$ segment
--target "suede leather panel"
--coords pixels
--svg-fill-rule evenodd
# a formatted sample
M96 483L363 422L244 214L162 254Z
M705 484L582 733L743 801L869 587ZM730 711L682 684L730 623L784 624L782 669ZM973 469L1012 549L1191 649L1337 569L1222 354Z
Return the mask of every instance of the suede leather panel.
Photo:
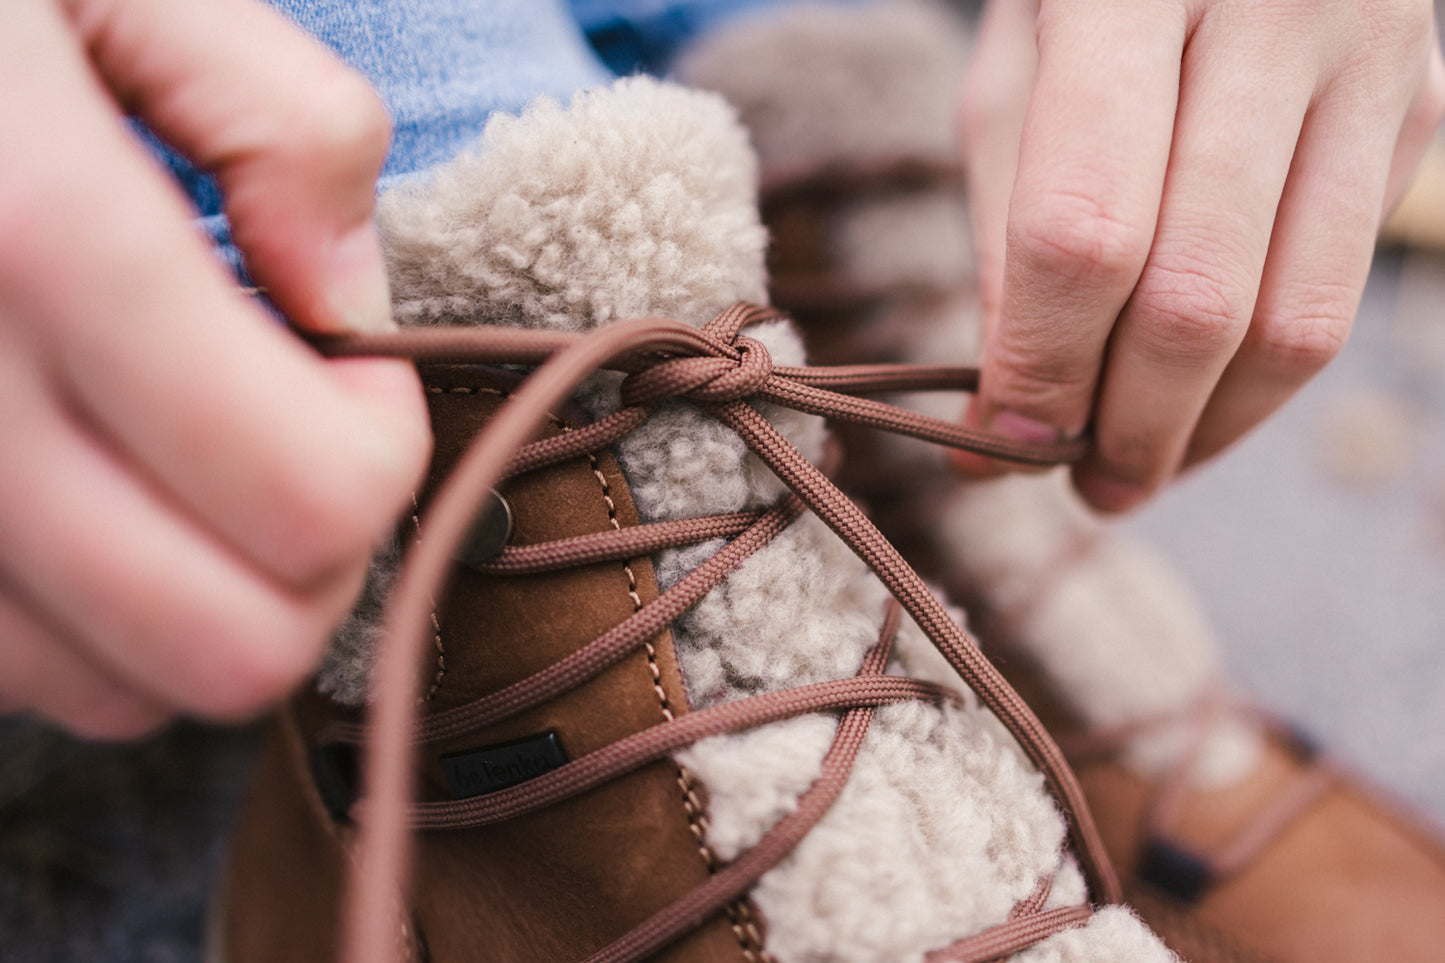
M1124 894L1126 903L1131 906L1183 961L1190 963L1287 963L1277 958L1260 955L1239 945L1229 934L1202 920L1186 906L1144 884L1125 885Z
M1136 876L1146 823L1158 786L1117 761L1085 762L1074 767L1113 862L1123 877L1126 899L1170 947L1191 963L1358 963L1365 960L1422 963L1438 960L1445 941L1445 844L1392 803L1348 775L1302 813L1241 872L1215 884L1192 906L1156 889ZM1304 764L1280 737L1269 734L1261 762L1246 780L1222 790L1191 792L1169 832L1169 839L1201 853L1217 851L1299 775ZM1082 723L1068 712L1027 657L1011 650L999 666L1052 732L1079 731Z
M417 918L434 960L564 960L585 958L707 878L708 870L687 816L677 764L661 760L620 781L547 810L491 827L422 835L418 844ZM439 618L446 670L429 704L438 710L458 705L523 678L574 651L658 594L650 560L643 558L544 575L499 579L459 568ZM669 632L652 641L653 655L638 651L574 692L479 732L433 746L423 772L422 798L450 799L436 757L553 730L572 759L664 720L663 698L676 716L688 708ZM529 544L638 523L616 458L605 452L530 474L502 488L514 514L513 544ZM505 384L474 368L436 368L425 373L437 441L432 474L421 500L423 505L472 437L502 403ZM743 950L725 918L720 917L657 959L673 961L743 960ZM553 437L567 429L556 418L542 434Z
M584 959L709 877L709 868L699 842L705 793L694 785L690 820L681 771L664 759L588 794L500 825L418 835L412 911L417 941L412 955L432 961L555 963ZM256 786L235 838L226 909L226 963L335 959L335 926L350 841L349 827L333 825L318 799L305 754L322 725L356 715L310 692L297 698L266 754ZM430 694L424 712L455 707L525 677L580 647L658 594L650 559L642 558L539 576L491 577L459 565L439 611L440 649L428 651L420 676ZM437 757L553 730L572 759L660 721L689 710L670 634L666 633L569 694L486 729L425 748L418 793L423 800L451 799ZM512 544L527 544L638 523L622 472L609 452L526 475L502 490L515 515ZM436 441L432 472L418 502L424 507L474 435L503 402L510 377L478 367L435 366L424 370ZM727 916L720 914L655 958L668 963L727 963L756 959L757 939L736 933ZM568 428L556 417L543 434L556 436Z
M1341 783L1305 811L1244 870L1207 891L1190 914L1202 924L1226 932L1260 956L1272 959L1340 963L1374 960L1415 963L1438 960L1445 941L1445 849L1396 814L1390 804L1349 783ZM1171 835L1181 843L1205 851L1227 837L1301 765L1277 741L1270 742L1264 764L1238 787L1190 794ZM1080 766L1077 771L1116 864L1126 871L1136 865L1147 803L1152 799L1153 787L1117 763ZM1155 926L1149 905L1140 903L1141 916ZM1168 907L1170 899L1160 894L1157 901ZM1167 939L1167 919L1158 926Z
M336 896L341 890L346 862L341 836L350 834L346 827L334 827L316 794L292 712L283 709L275 718L238 823L232 833L225 881L216 898L222 901L219 920L225 963L245 963L335 960L338 953Z
M1186 959L1199 963L1276 960L1339 963L1378 959L1414 963L1436 960L1445 935L1445 848L1396 812L1391 804L1354 782L1341 782L1312 805L1239 874L1214 884L1195 905L1187 905L1135 878L1147 815L1158 786L1119 763L1103 760L1074 766L1112 859L1124 876L1126 896L1142 918ZM1179 844L1207 854L1226 842L1301 772L1302 763L1282 740L1270 735L1261 764L1243 782L1222 790L1191 792L1168 835ZM1022 658L1004 663L1009 680L1036 708L1050 711L1040 717L1056 732L1080 728Z
M766 204L764 211L772 241L768 251L768 266L770 274L784 275L821 273L834 269L836 259L828 240L827 216L831 206L806 199L794 199Z

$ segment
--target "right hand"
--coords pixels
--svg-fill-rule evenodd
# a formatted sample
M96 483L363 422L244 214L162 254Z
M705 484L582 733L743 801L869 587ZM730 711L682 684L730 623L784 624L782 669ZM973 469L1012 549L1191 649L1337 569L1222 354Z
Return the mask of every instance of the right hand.
M971 67L962 118L985 325L981 389L966 419L1020 440L1049 440L1091 429L1092 449L1072 469L1073 484L1086 501L1101 511L1126 511L1154 495L1177 473L1216 455L1264 420L1325 366L1344 344L1362 295L1382 215L1393 207L1445 111L1445 69L1429 0L990 0ZM996 474L1000 464L964 454L956 462L972 474Z
M37 712L84 736L129 738L179 713L226 721L249 716L281 696L313 668L333 628L355 599L373 547L389 530L417 481L429 449L424 405L411 367L393 361L323 361L243 295L192 224L193 211L126 128L122 111L134 113L221 181L236 240L252 273L294 324L315 331L382 330L390 324L385 273L372 217L375 184L390 138L386 114L367 84L276 13L249 0L36 0L0 9L0 290L0 712Z

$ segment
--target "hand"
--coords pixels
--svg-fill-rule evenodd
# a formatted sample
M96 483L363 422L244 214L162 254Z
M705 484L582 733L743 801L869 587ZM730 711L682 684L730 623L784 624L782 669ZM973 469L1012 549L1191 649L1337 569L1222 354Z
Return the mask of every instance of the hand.
M37 0L4 4L0 19L0 344L0 711L35 711L87 736L122 737L142 733L178 712L224 721L249 715L278 697L308 672L359 588L371 549L389 528L415 483L429 445L416 378L405 365L388 362L325 363L239 292L195 228L186 202L125 128L121 111L134 112L221 180L238 242L258 280L296 323L315 330L377 328L390 324L385 275L371 219L374 185L390 136L385 113L367 86L278 15L250 0Z
M1177 472L1219 452L1282 404L1341 349L1359 303L1379 223L1398 197L1445 109L1445 75L1429 0L1117 0L991 0L968 76L962 120L986 320L982 392L968 413L969 422L1035 441L1093 429L1094 449L1073 471L1077 490L1098 509L1118 512L1145 500ZM991 473L1002 468L974 457L959 459L966 472Z

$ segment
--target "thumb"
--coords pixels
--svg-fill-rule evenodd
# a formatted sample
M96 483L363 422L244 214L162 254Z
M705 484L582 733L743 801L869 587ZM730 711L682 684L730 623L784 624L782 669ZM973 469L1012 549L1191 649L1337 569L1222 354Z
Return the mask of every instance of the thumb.
M282 311L302 327L320 331L375 331L391 326L389 298L380 244L372 220L375 186L390 142L390 122L378 98L365 81L276 12L250 0L214 0L201 4L148 0L68 0L67 9L106 85L124 104L191 159L218 176L236 243L247 259L248 269Z

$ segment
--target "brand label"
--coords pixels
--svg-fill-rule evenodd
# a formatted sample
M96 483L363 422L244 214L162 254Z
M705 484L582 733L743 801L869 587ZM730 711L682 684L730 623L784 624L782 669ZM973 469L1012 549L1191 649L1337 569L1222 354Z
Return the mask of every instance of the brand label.
M555 732L549 732L498 745L444 755L438 759L452 793L457 798L465 798L494 792L526 781L551 771L566 763L568 759Z

